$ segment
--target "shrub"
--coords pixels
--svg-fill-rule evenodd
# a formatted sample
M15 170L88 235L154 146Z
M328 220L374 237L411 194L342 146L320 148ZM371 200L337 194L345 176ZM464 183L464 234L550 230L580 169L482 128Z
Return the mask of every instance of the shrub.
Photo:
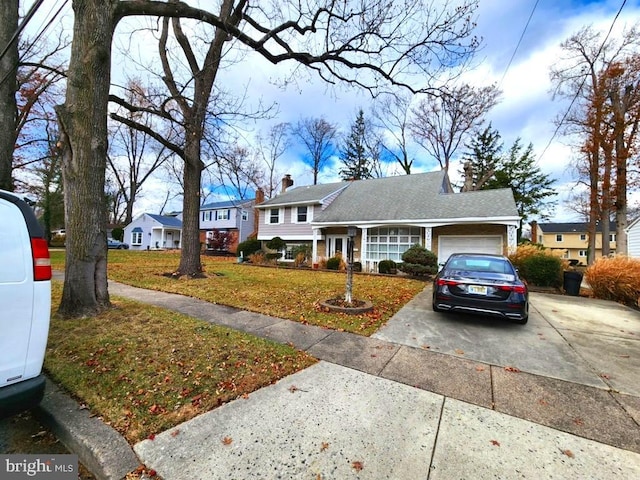
M124 235L124 229L121 227L116 227L112 229L111 236L113 238L120 241L123 241Z
M251 258L251 255L261 250L261 241L254 239L249 239L240 243L237 248L237 255Z
M514 252L508 256L510 260L517 269L522 277L528 280L525 261L528 257L543 255L559 259L561 263L561 269L565 270L569 268L569 264L568 260L561 258L566 252L565 250L555 250L547 249L543 246L539 244L528 243L526 244L520 244L515 252Z
M520 273L526 281L534 285L546 287L558 287L562 285L563 281L563 267L561 259L559 257L542 253L528 256L521 261L521 268L519 268Z
M266 247L271 250L274 250L280 252L286 248L286 242L280 237L277 236L266 242Z
M415 275L419 276L436 274L438 270L437 257L434 253L430 251L418 244L415 244L402 254L402 262L398 267L400 270L411 275Z
M603 257L598 259L585 270L585 279L590 286L595 297L597 298L616 301L632 306L638 305L638 299L640 295L640 260L620 255L612 257Z
M326 263L326 268L330 270L339 270L340 266L341 259L339 257L335 256L328 259Z
M249 260L252 264L260 265L268 263L264 253L260 251L251 254L248 256Z
M397 265L395 261L388 259L386 260L381 260L378 264L378 272L382 274L395 274L397 270Z
M293 247L292 251L294 258L294 265L299 266L303 265L307 263L312 254L312 248L310 244L303 244Z

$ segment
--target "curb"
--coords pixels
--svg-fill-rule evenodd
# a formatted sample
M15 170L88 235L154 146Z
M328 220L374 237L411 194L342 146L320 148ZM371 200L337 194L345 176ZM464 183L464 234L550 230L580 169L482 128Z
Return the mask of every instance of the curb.
M124 478L127 474L137 469L141 463L129 444L116 430L102 422L99 417L92 417L88 409L82 407L74 400L64 393L52 382L47 378L44 398L34 412L45 425L50 428L65 446L79 457L79 461L100 480L111 480Z

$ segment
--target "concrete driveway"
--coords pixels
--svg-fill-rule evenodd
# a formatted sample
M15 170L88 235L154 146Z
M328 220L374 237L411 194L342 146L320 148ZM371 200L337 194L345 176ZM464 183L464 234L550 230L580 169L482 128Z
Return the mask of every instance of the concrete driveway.
M431 305L431 287L427 288L418 295L377 333L374 338L506 367L514 367L523 371L548 377L640 396L640 312L612 302L586 298L536 293L530 294L530 319L526 325L516 325L504 320L463 314L433 312Z

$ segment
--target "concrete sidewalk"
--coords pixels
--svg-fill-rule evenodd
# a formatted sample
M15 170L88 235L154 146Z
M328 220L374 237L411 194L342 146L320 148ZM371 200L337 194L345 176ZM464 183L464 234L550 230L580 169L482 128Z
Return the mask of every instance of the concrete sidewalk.
M334 331L208 303L183 296L145 290L110 282L110 293L157 305L217 324L224 325L305 350L323 362L242 398L133 446L140 460L167 480L222 478L398 478L640 478L640 398L634 394L616 392L604 385L589 385L511 369L488 363L378 339ZM86 414L56 407L56 393L46 398L42 407L60 438L86 436L63 434L77 422L73 414ZM121 465L112 459L90 461L80 458L101 478L119 478L132 468L133 454L118 454ZM406 307L393 318L397 323L415 313ZM413 305L428 303L429 289L414 298ZM91 438L81 440L90 455ZM100 465L111 470L99 472Z

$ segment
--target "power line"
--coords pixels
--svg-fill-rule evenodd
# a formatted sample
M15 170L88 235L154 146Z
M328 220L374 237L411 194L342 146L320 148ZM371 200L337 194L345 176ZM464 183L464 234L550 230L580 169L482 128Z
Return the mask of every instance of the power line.
M11 46L15 42L16 42L19 36L26 27L44 1L45 0L36 0L36 3L33 4L29 10L22 23L18 27L14 34L0 54L0 60L4 57Z
M585 74L580 85L572 99L572 100L568 108L565 112L557 126L552 136L538 159L539 162L550 147L553 141L557 135L562 125L566 119L578 98L587 80L587 75ZM611 34L615 24L619 17L623 9L626 4L627 0L623 0L622 4L619 9L613 20L606 36L599 48L594 59L594 63L597 60L605 46Z
M539 0L536 1L531 12L516 46L512 55L505 70L499 83L499 87L501 86L510 68L518 50L524 37L533 16L538 6Z

